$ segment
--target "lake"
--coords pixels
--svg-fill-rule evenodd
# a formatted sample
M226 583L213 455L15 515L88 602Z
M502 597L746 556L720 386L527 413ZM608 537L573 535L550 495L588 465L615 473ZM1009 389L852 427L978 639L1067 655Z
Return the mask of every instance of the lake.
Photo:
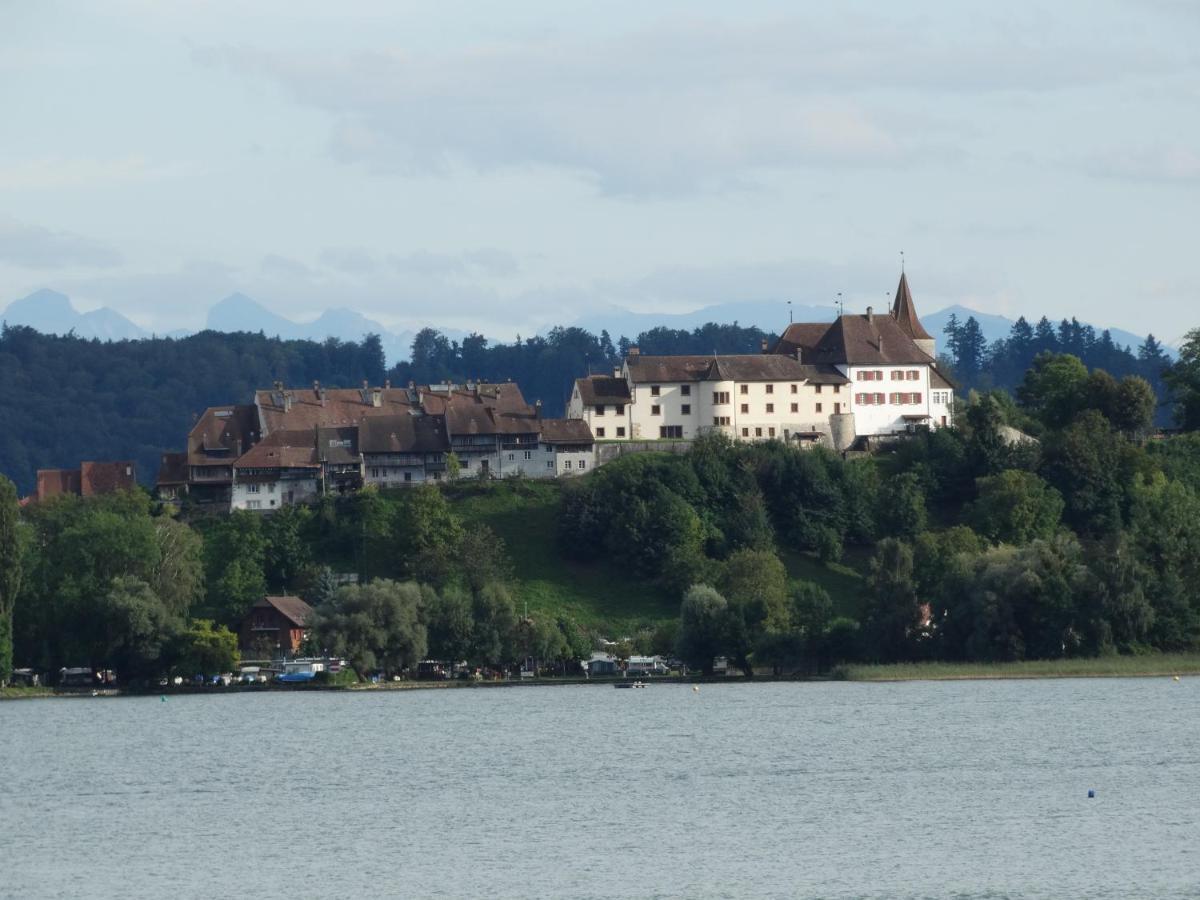
M340 693L336 692L33 700L0 703L0 896L7 898L609 897L1154 898L1200 896L1200 678L876 683L788 683L687 686L662 683L631 692L596 686Z

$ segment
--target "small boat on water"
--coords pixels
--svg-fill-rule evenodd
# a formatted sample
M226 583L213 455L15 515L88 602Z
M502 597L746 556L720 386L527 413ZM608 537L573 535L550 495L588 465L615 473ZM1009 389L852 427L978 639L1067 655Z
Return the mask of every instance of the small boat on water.
M644 688L648 686L648 683L639 680L635 681L621 681L613 683L615 688L621 689Z

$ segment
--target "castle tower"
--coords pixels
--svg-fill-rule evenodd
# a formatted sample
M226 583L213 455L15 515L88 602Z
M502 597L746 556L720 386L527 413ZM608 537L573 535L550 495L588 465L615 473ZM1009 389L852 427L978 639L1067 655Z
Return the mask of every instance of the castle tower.
M921 351L936 359L936 341L923 327L916 313L914 304L905 273L902 272L891 313L899 326L914 342Z

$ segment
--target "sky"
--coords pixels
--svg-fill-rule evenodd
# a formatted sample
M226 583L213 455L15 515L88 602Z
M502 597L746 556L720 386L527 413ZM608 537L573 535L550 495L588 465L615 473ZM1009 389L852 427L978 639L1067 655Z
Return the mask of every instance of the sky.
M1175 341L1200 322L1196 219L1200 203L1200 5L1189 0L855 3L507 0L504 4L463 3L106 0L105 4L0 1L0 307L40 287L63 291L83 310L109 305L150 330L199 327L210 305L236 290L295 320L311 319L328 307L351 307L395 329L431 324L507 338L611 308L681 313L718 302L769 301L862 308L894 292L903 253L919 311L956 303L1012 317L1068 316Z

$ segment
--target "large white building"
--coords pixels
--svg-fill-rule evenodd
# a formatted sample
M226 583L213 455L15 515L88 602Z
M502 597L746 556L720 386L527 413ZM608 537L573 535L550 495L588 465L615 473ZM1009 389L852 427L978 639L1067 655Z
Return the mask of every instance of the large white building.
M793 323L764 354L696 356L644 356L632 347L621 368L611 375L577 379L567 408L568 417L586 421L597 441L689 440L714 431L741 440L783 440L795 443L823 442L845 450L859 440L903 433L918 427L942 428L952 423L953 385L937 370L935 342L918 320L906 277L902 275L890 313L843 314L831 323Z

